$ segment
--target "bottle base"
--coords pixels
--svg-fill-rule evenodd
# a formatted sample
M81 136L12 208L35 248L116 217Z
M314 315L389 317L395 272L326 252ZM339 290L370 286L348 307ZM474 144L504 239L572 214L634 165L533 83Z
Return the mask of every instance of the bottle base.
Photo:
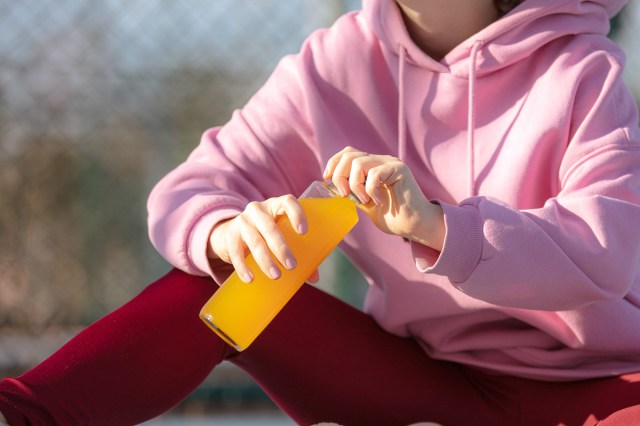
M209 315L204 314L200 314L200 318L221 338L228 344L238 351L243 351L241 350L245 349L240 346L230 337L222 330L215 324L213 318Z

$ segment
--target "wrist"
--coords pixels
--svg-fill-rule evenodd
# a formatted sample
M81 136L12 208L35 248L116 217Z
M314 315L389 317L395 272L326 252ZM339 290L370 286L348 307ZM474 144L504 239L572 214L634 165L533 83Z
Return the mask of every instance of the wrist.
M224 257L223 248L224 244L220 243L224 240L223 236L224 230L232 218L226 219L216 223L212 228L209 234L208 242L207 247L207 258L212 260L217 259L223 259Z
M444 241L446 232L443 209L438 203L428 202L424 208L424 212L421 216L414 231L409 235L407 237L412 240L436 250L441 251L444 245Z

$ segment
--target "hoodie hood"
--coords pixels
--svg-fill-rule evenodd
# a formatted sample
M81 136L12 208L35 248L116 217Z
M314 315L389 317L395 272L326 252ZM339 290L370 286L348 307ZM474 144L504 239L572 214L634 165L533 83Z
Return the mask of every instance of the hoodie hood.
M394 0L363 0L363 11L373 30L386 47L400 56L405 51L404 59L412 64L441 72L450 72L461 77L468 77L470 72L468 63L473 46L481 44L476 60L476 71L479 76L504 67L529 56L531 52L551 41L568 35L587 34L607 34L610 30L610 19L622 9L629 0L526 0L507 15L465 41L455 48L440 62L434 61L414 44L406 30L400 10Z
M563 37L584 34L606 35L610 30L610 18L620 11L629 0L525 0L508 14L457 46L440 61L436 61L423 52L410 38L399 8L394 0L363 0L363 13L382 44L399 57L398 64L398 157L405 161L407 148L405 98L405 69L407 63L439 73L448 73L468 80L467 154L468 196L476 195L475 171L476 103L476 82L478 78L527 58L535 51L548 43Z

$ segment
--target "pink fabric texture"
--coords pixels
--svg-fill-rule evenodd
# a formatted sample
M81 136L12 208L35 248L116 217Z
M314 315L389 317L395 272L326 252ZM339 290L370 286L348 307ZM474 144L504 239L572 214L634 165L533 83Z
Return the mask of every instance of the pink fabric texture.
M206 254L207 235L215 222L241 212L247 202L290 193L298 196L314 180L319 179L328 158L349 144L368 153L398 156L410 167L425 195L443 206L447 231L442 253L384 234L363 218L341 246L370 282L365 309L384 329L398 336L415 336L429 356L512 375L556 381L610 376L640 370L640 194L640 137L636 104L621 78L625 55L606 35L610 17L626 3L620 0L526 0L512 12L454 48L440 61L432 60L411 41L396 3L390 0L364 0L362 10L345 15L330 28L313 32L297 54L284 57L261 90L223 126L208 130L189 158L158 184L148 201L150 234L155 246L173 265L192 274L218 276L227 271L209 263Z

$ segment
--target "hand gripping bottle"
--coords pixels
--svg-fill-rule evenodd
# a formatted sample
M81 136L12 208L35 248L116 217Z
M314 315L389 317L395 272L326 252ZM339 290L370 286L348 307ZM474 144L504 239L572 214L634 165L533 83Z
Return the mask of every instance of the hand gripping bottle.
M254 274L254 280L250 283L243 282L234 271L203 307L199 317L219 336L238 351L246 349L271 321L358 221L356 207L360 202L352 195L342 198L332 183L316 181L300 196L300 203L306 215L309 230L303 235L298 234L292 227L286 216L279 217L276 221L297 262L296 268L288 270L280 265L281 275L278 279L271 279L260 270L250 253L245 260Z

